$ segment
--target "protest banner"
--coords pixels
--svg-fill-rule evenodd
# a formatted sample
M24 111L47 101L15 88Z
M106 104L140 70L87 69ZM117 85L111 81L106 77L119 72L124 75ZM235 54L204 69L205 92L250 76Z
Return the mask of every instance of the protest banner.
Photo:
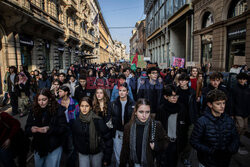
M184 58L173 57L173 61L172 66L175 67L184 68L185 60Z

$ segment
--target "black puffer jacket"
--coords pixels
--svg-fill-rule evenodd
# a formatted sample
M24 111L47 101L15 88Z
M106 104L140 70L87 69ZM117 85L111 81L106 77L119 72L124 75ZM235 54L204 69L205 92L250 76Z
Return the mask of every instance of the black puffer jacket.
M173 104L175 103L171 103L164 99L163 102L163 104L158 108L158 112L156 113L156 117L155 119L160 121L161 122L163 127L167 133L168 135L168 119L171 114L173 114L178 113L177 118L177 126L176 130L177 142L177 151L179 152L183 151L183 150L188 142L188 133L187 135L188 129L188 121L189 119L188 114L183 104L178 102L179 103Z
M123 126L122 123L122 105L120 101L120 97L119 97L114 101L112 102L108 110L109 117L113 118L112 119L113 129L114 130L113 137L114 137L116 129L117 130L122 131L124 130L124 126L125 125L130 121L135 105L134 101L132 100L128 97L127 102L125 106L124 119L124 125Z
M221 116L217 118L212 115L211 111L207 111L204 116L198 119L193 130L190 141L191 145L197 150L198 156L199 161L206 167L225 167L229 165L230 161L231 155L237 152L239 147L239 137L235 125L234 121L226 114L222 114ZM222 150L223 154L216 154L217 150Z
M149 100L151 104L151 113L156 113L157 111L158 106L160 106L162 99L162 94L163 84L161 83L157 80L155 85L152 85L149 80L145 80L145 82L144 84L140 86L138 94L138 99L141 98L145 98Z
M94 119L94 122L96 130L98 135L99 143L98 148L96 148L96 151L91 153L90 150L89 131L89 123L87 123L81 122L79 118L77 118L77 119L73 121L71 127L73 138L74 145L77 151L81 153L82 154L96 154L102 151L103 151L104 155L104 159L103 157L104 162L110 163L111 161L112 152L113 144L112 136L112 132L106 125L103 119Z
M235 116L240 116L244 118L248 117L250 113L250 105L249 101L250 97L250 89L247 85L243 86L239 84L237 84L232 90L232 115Z
M54 115L50 115L46 110L46 109L40 117L36 116L34 116L34 112L32 110L29 114L25 128L25 130L29 137L33 137L32 144L33 149L38 152L41 157L46 155L50 152L51 152L63 144L67 130L67 123L66 118L64 113L65 109L65 108L60 105L59 109L58 110ZM50 126L48 132L44 134L42 133L32 133L31 130L32 126L42 127L46 126Z
M200 114L199 113L199 112L196 100L196 93L194 89L190 88L189 88L186 90L181 89L179 85L177 91L179 95L179 97L178 102L179 102L185 105L186 110L187 109L189 116L189 122L187 123L192 124L194 124L197 120L198 119Z

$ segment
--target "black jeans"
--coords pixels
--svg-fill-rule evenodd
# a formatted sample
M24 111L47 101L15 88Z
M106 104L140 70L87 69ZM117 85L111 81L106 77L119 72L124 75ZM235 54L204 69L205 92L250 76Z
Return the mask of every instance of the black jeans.
M18 114L18 97L15 92L9 92L10 98L10 103L12 107L12 114Z
M177 150L177 146L176 142L170 142L168 146L165 151L163 151L159 157L158 166L163 167L175 167L177 166L178 158Z

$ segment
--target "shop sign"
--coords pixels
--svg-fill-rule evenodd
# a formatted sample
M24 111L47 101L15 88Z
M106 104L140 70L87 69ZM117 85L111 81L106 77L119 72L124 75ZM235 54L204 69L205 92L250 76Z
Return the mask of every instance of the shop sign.
M240 37L245 35L246 31L246 29L241 29L243 30L238 30L231 32L228 33L228 37L230 38L235 37Z
M33 40L26 39L22 38L20 38L20 43L33 46L34 44Z
M245 23L241 23L228 27L228 38L232 39L233 38L245 38L246 34L246 23L244 22Z
M58 47L59 52L60 51L64 51L64 47Z

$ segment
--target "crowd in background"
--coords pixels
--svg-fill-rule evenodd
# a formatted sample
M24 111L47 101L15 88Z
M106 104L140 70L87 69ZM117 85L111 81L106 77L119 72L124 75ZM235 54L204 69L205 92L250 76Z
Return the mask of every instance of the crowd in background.
M35 167L59 167L62 155L65 155L65 166L74 167L78 166L83 167L116 166L147 167L155 166L164 167L175 167L179 165L189 167L193 166L206 167L229 167L231 156L236 153L247 155L249 153L240 141L239 135L249 136L248 127L248 118L250 114L250 104L248 100L250 98L249 73L247 66L230 70L236 77L236 82L229 85L223 73L210 71L211 64L208 64L200 69L196 67L190 68L174 68L160 69L156 64L152 64L146 68L137 68L134 72L127 63L105 64L82 64L74 63L65 71L52 70L49 74L45 71L36 70L28 72L27 68L21 65L18 70L15 66L9 67L4 80L4 97L2 105L6 105L10 99L12 110L12 116L2 111L0 115L0 166L8 167L17 166L26 166L26 159L30 150L34 153ZM13 117L15 114L21 117L28 116L24 130L21 129L19 121ZM193 162L193 151L198 157L199 162ZM14 158L18 159L15 165Z

